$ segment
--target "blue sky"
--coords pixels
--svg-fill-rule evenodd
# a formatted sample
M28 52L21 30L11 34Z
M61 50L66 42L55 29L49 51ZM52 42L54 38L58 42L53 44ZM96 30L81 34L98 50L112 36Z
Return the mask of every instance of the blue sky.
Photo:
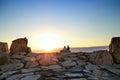
M30 46L37 47L34 45L38 42L34 43L36 38L37 37L41 34L43 34L47 32L50 33L56 34L62 38L63 40L62 44L57 47L60 47L64 45L64 44L68 44L73 47L77 46L75 47L81 46L79 47L88 46L95 46L108 45L112 36L120 36L120 0L0 0L0 41L5 41L9 43L10 46L11 42L11 41L17 38L22 37L28 37L30 43L29 44Z

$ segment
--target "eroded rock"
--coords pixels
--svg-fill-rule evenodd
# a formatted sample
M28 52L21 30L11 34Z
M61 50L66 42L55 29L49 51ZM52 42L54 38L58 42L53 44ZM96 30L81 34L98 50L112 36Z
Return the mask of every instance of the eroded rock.
M113 59L114 59L115 63L120 63L120 37L113 37L109 46L109 51L112 55Z
M26 52L26 53L30 52L28 45L27 47L28 41L29 40L25 37L26 38L20 38L12 41L11 47L10 48L10 52L11 54L15 54L21 52Z
M8 52L8 44L5 42L0 42L0 52Z
M2 65L1 68L2 71L8 71L20 69L25 65L22 63L13 63L15 64L10 64Z
M8 63L10 57L9 57L8 53L4 52L0 52L0 65L3 65Z

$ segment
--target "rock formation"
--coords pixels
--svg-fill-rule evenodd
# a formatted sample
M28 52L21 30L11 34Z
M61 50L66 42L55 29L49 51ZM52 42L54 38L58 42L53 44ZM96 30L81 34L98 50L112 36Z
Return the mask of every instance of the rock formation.
M0 42L0 52L8 52L8 44L4 42Z
M26 37L24 38L20 38L13 41L12 42L10 49L10 54L13 54L21 52L26 52L27 53L31 51L29 47L27 47L28 41Z
M95 64L113 64L114 60L113 62L113 59L111 55L108 51L104 50L102 51L98 51L95 59Z
M114 62L111 54L106 50L99 50L101 51L96 51L91 54L89 60L91 62L95 64L113 64Z
M120 63L120 37L113 37L109 46L109 51L112 55L113 59L114 59L115 63Z
M0 52L0 65L4 65L4 64L8 63L9 59L8 53L2 52Z

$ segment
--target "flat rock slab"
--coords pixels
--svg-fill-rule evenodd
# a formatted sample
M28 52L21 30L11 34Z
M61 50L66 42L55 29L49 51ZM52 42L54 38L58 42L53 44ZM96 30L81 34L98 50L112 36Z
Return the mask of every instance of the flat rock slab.
M32 75L35 73L28 73L24 74L18 74L11 76L5 79L8 80L21 80L19 79L25 76Z
M82 77L84 75L81 73L66 73L65 76L70 78L75 77Z
M120 76L120 69L109 69L111 68L107 69L109 71L115 74Z
M9 72L5 72L1 75L0 76L0 80L9 76L18 72L20 71L7 71Z
M115 64L111 65L100 65L101 68L116 68L120 69L120 64Z
M20 79L21 80L37 80L42 76L38 75L28 75L30 76L26 76Z
M67 79L70 80L88 80L85 78L74 78L72 79Z
M62 62L62 66L67 67L71 67L76 65L76 62L75 62L71 60L67 60L67 61Z
M63 68L59 65L51 65L49 66L41 66L41 68L46 69L58 69Z
M120 76L120 64L117 65L117 64L113 65L100 65L100 67L109 71L119 76Z
M3 65L1 68L2 71L10 71L20 69L25 65L22 63L17 63L15 64L16 63L12 64Z
M68 71L73 72L78 72L82 71L82 67L78 66L74 66L76 67L73 67L69 69L68 70Z
M26 69L21 69L21 73L26 73L31 72L40 71L42 69L38 68L30 68Z

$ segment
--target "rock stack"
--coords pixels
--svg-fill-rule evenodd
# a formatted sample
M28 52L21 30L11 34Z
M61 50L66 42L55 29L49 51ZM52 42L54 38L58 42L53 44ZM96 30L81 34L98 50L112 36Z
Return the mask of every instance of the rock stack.
M5 42L0 42L0 52L8 52L8 44Z
M120 37L113 37L109 46L109 51L112 55L115 62L115 63L119 63L120 65Z
M2 65L7 64L9 59L8 50L8 44L5 42L0 42L0 65Z
M24 38L20 38L12 41L12 43L10 49L10 54L12 55L20 52L24 52L28 53L32 51L31 50L30 47L27 46L28 42L27 38L26 37Z

